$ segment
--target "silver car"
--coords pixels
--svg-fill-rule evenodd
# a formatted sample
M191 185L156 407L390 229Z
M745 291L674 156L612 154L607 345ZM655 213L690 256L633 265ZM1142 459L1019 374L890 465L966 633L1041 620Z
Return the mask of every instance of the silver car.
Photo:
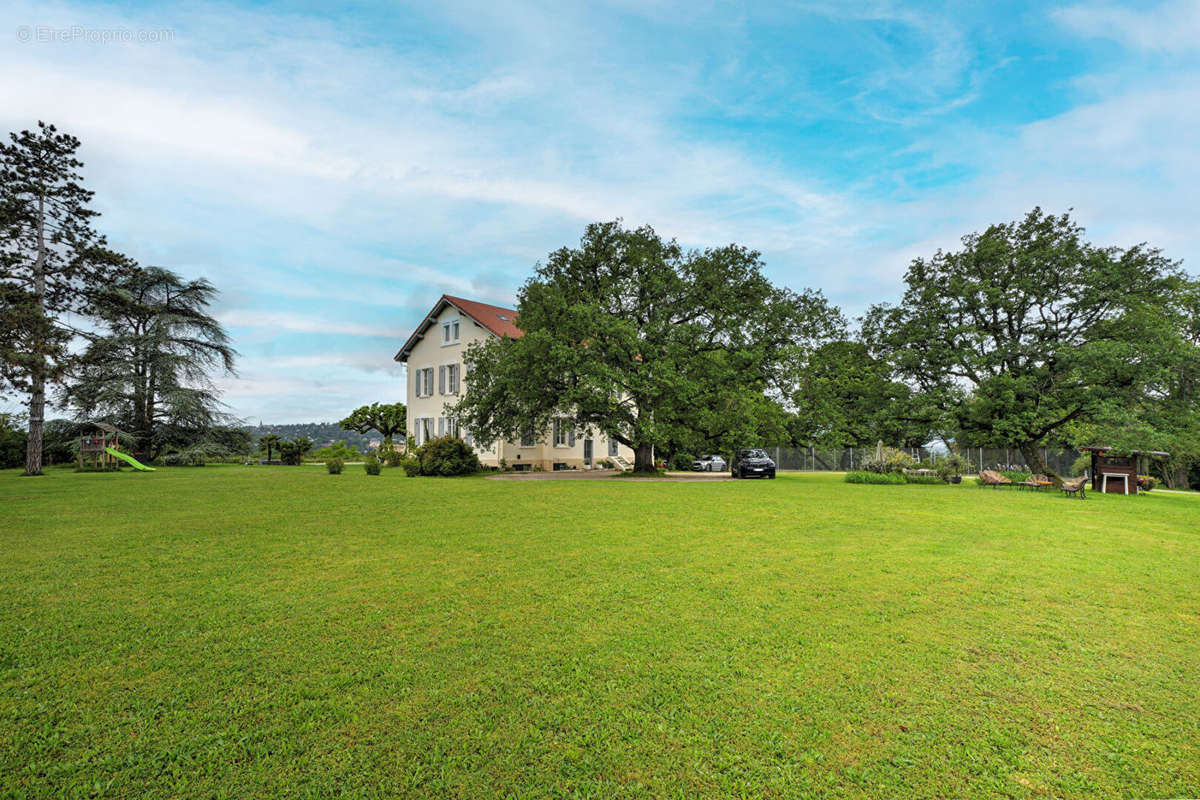
M727 463L720 455L704 455L694 461L692 467L694 471L719 472L724 471L727 467Z

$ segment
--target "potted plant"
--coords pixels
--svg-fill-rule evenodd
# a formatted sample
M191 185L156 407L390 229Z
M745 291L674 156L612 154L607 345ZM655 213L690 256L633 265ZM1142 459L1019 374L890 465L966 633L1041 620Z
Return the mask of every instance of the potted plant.
M968 467L967 462L959 455L952 452L949 456L939 461L936 466L936 470L938 477L950 484L957 484L961 483L963 471Z

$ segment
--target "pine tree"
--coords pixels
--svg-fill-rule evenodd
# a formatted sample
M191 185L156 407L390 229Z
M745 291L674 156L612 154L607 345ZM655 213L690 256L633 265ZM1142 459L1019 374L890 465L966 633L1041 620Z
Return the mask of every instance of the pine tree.
M73 361L70 344L78 333L72 321L90 312L90 299L96 287L103 284L115 260L90 224L97 213L88 207L94 193L82 188L78 171L83 165L75 156L80 144L74 136L58 133L55 127L39 121L37 130L10 134L10 143L0 145L0 331L0 388L28 395L28 412L25 475L42 474L42 444L47 387L61 382Z

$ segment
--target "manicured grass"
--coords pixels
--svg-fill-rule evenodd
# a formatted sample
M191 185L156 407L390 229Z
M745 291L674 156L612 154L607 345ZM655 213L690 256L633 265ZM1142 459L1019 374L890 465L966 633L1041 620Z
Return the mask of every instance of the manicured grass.
M0 796L249 797L1001 797L1181 797L1200 790L1200 498L1183 494L1087 498L948 486L851 486L838 475L781 475L777 481L706 482L409 480L396 468L372 478L356 467L336 477L318 469L211 467L110 475L57 472L36 480L0 472Z

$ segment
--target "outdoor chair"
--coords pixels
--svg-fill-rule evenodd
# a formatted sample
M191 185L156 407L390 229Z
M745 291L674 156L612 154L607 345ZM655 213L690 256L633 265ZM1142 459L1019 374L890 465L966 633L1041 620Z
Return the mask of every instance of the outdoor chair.
M1081 499L1086 499L1086 490L1087 476L1085 476L1063 482L1061 487L1064 494L1068 496L1076 495Z
M979 478L981 483L986 486L992 486L996 488L1007 485L1012 485L1012 481L1008 478L992 470L983 470L979 472Z

